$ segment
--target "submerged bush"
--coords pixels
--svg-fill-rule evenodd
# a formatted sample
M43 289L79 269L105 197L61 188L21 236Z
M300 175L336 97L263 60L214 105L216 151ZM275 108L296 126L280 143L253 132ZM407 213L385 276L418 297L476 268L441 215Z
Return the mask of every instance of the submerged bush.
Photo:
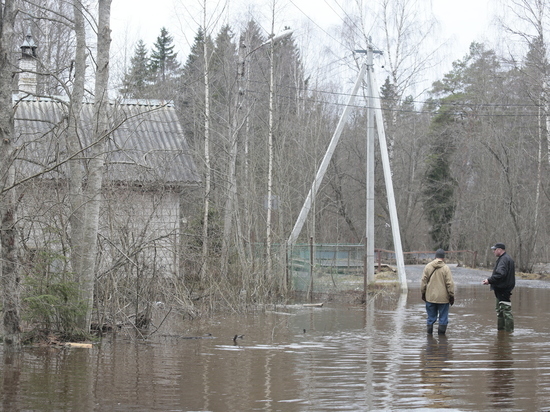
M79 320L86 314L86 305L80 298L80 291L77 284L72 278L71 274L62 269L66 268L62 263L63 257L47 251L41 251L38 258L34 259L32 267L25 279L25 286L22 301L25 308L23 312L26 320L30 324L32 329L42 330L61 336L66 340L83 338L86 333L78 328Z

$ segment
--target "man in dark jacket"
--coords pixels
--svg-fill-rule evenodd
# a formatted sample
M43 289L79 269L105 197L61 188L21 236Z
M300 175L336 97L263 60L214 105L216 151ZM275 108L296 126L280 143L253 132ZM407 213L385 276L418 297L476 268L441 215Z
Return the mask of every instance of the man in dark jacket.
M495 294L496 300L497 324L498 330L504 330L511 333L514 329L514 322L510 298L515 285L515 264L513 259L507 254L503 243L497 243L491 247L497 259L491 277L483 281L483 284L490 285Z

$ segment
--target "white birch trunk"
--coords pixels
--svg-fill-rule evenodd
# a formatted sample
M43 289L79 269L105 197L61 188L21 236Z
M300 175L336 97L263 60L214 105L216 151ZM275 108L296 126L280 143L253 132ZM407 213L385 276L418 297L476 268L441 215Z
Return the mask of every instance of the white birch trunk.
M272 215L272 199L273 177L273 133L274 111L274 41L270 41L270 71L269 94L269 117L268 150L268 164L267 187L267 202L266 225L266 274L268 279L271 279L272 273L272 258L271 254L272 242L272 229L271 225ZM274 36L275 2L273 2L272 9L272 16L271 35Z
M95 143L88 165L88 175L87 184L84 196L86 201L85 210L85 216L82 229L83 235L81 282L82 298L86 304L86 314L81 326L84 330L89 331L93 306L93 293L95 277L95 264L97 252L97 239L99 227L99 215L101 203L101 195L106 151L110 128L108 123L107 108L109 103L108 98L109 61L110 37L110 14L111 0L99 0L98 9L97 58L96 56L97 67L95 83L94 118L93 138Z
M211 180L210 147L210 108L209 89L208 48L206 24L207 20L206 15L206 2L205 0L203 11L205 36L203 48L204 66L204 80L205 102L204 125L205 130L204 143L204 154L206 174L205 177L205 190L204 199L203 230L202 237L203 241L202 248L202 264L200 272L200 279L204 281L208 268L209 241L208 236L209 214L210 200Z
M86 36L82 4L80 0L75 0L73 4L74 16L74 27L76 38L75 74L70 102L67 136L67 147L70 155L77 153L82 149L78 135L80 118L82 109L84 94L86 63ZM70 171L69 178L69 196L71 204L70 226L71 230L71 263L77 282L81 282L79 276L82 272L82 251L83 247L82 238L82 228L84 216L83 179L84 168L82 162L79 158L70 161L68 165Z

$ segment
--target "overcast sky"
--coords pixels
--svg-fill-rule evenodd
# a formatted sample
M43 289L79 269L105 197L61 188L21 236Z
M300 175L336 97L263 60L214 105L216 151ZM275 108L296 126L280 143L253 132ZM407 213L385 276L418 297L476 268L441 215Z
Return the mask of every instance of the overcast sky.
M164 25L169 31L182 40L182 30L188 29L192 36L198 24L203 23L199 7L201 0L115 0L112 6L112 15L113 37L119 38L127 36L132 43L139 37L149 45L155 40ZM489 24L489 0L432 0L433 11L441 23L444 37L455 40L458 48L466 48L472 41L484 36ZM280 17L279 26L298 24L300 20L308 20L327 30L332 26L340 23L345 13L345 0L287 0L280 2L281 6L277 13ZM235 0L229 3L229 11L233 17L239 13L246 14L246 6L242 6L244 0ZM246 4L252 4L253 12L268 18L269 7L256 4L251 0ZM219 2L210 0L206 7L213 7ZM191 36L187 42L194 41Z
M166 27L174 39L180 59L184 61L188 53L198 26L202 24L201 8L202 0L117 0L112 3L111 21L113 32L113 52L128 59L133 53L133 48L138 38L142 39L150 49L160 32L161 27ZM490 0L420 0L421 4L432 4L432 11L440 23L441 41L448 41L447 63L440 69L444 72L448 70L451 62L462 58L467 54L469 44L473 41L485 41L488 34L491 19ZM335 27L341 24L349 6L349 0L278 0L277 4L275 33L287 26L295 29L294 36L299 46L303 49L304 58L309 59L306 48L312 43L327 43L336 38L334 33ZM209 0L206 7L211 15L226 15L232 20L217 23L229 23L233 28L239 20L246 21L247 15L260 16L262 26L268 34L271 19L269 1L251 0L231 0L223 13L218 9L214 11L215 6L224 3L214 0ZM349 50L334 50L334 54L350 54ZM314 41L311 37L310 31L316 32ZM341 47L335 42L335 49Z

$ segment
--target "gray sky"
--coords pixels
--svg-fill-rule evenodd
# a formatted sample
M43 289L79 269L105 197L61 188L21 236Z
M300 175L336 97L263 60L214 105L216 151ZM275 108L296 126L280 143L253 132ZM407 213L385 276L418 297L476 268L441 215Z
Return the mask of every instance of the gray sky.
M182 43L192 42L197 25L203 22L200 9L201 0L115 0L112 6L112 16L113 36L118 40L126 36L133 44L137 38L142 38L148 45L152 44L158 35L161 27L165 26L175 37L179 37ZM489 0L431 0L434 13L442 25L442 36L453 41L458 49L466 50L471 41L480 39L485 35L489 21ZM289 25L296 28L303 20L326 30L340 23L346 12L346 0L281 0L276 18L280 26ZM266 21L269 21L269 8L266 1L259 2L254 0L234 0L229 3L228 10L235 20L239 14L245 15L250 7L256 15L263 15ZM218 1L211 0L207 4L213 10ZM187 53L188 49L181 51Z
M132 56L136 40L142 39L150 49L160 32L161 27L166 27L175 40L176 49L181 60L185 60L197 29L202 23L202 0L115 0L112 5L111 21L113 32L113 41L112 50L117 56L127 60ZM337 41L336 27L340 25L351 8L352 0L276 0L276 33L288 25L295 30L294 37L303 52L303 57L311 72L315 74L315 67L318 51L311 48L330 44L335 56L349 54ZM448 46L445 55L445 62L439 70L438 76L449 70L453 61L463 58L467 54L469 44L473 41L484 41L489 30L491 11L489 5L492 0L418 0L420 4L432 5L432 11L440 23L441 37L436 41L447 42ZM252 0L231 0L227 3L215 0L208 0L207 9L210 15L222 15L231 21L217 21L218 28L222 23L228 23L233 27L248 20L247 16L251 15L260 20L260 24L267 34L270 30L271 14L270 1ZM227 7L223 12L219 7L223 4Z

